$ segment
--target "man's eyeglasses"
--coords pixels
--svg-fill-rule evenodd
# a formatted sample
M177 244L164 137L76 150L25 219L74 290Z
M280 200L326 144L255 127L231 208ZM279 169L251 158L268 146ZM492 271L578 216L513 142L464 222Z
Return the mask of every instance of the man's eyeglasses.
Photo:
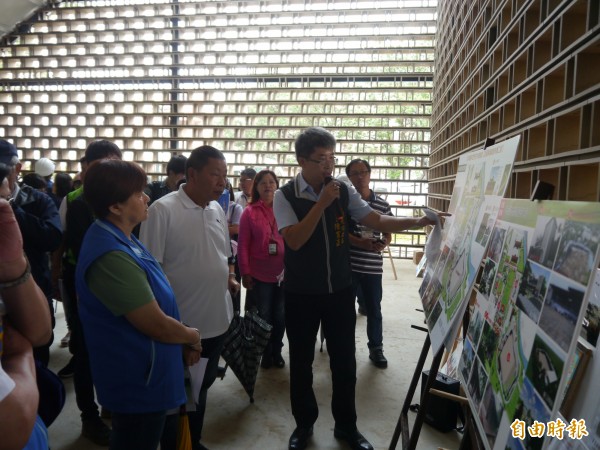
M349 177L362 176L366 176L366 175L371 172L368 170L364 170L360 171L353 171L348 173Z
M335 165L338 161L338 157L327 157L329 158L325 158L318 160L316 159L306 158L308 162L309 161L318 164L321 166Z

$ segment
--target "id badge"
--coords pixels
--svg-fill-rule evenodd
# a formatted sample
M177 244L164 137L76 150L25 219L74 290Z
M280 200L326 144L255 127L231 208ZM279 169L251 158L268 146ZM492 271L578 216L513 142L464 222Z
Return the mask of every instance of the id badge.
M268 247L268 251L269 255L277 255L277 244L276 242L271 240L269 243Z

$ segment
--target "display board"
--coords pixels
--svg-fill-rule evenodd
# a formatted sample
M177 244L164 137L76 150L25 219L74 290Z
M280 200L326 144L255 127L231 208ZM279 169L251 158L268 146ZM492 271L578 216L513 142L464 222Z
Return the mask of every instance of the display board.
M508 184L520 138L516 136L493 146L463 155L459 161L459 166L449 210L452 215L446 222L441 251L437 261L429 261L419 293L421 297L429 331L433 352L437 353L446 341L446 348L451 348L457 328L463 315L480 263L486 252L492 229L497 217L499 206Z
M587 306L599 257L600 225L600 203L511 200L502 200L497 220L491 232L491 241L482 261L483 269L459 364L459 377L464 384L472 411L481 434L489 449L542 449L546 442L556 446L554 433L560 428L560 422L555 422L567 381L567 365L574 351ZM582 424L564 421L562 448L587 442L576 438Z

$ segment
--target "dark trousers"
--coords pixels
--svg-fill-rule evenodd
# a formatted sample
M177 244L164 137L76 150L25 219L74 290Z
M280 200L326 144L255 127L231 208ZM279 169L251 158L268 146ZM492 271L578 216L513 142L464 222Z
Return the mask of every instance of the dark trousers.
M204 418L207 398L207 391L216 379L219 359L223 345L225 334L212 338L202 339L201 343L202 347L202 357L209 359L198 399L195 401L196 405L196 411L188 411L190 434L192 442L192 450L196 450L201 439ZM161 442L161 450L177 450L177 435L180 413L167 415Z
M89 357L85 341L81 322L78 313L77 297L75 287L75 267L69 264L63 264L63 277L64 289L66 292L66 298L63 298L63 302L68 302L70 313L70 319L69 328L71 331L71 336L69 344L69 349L73 355L74 367L74 386L76 402L81 414L82 420L91 419L99 416L98 407L95 401L94 389L89 361Z
M283 288L276 283L270 283L264 282L254 279L254 285L253 289L248 291L248 295L252 296L252 303L256 305L259 316L273 326L269 343L265 349L264 355L268 357L272 355L280 354L283 346L283 339L285 332L285 322L284 307Z
M313 425L318 416L318 407L313 388L313 375L312 366L317 333L321 322L326 340L330 363L333 389L331 406L336 427L349 431L356 430L355 387L356 383L355 330L356 321L353 291L351 287L332 294L318 295L303 295L285 292L285 321L290 350L290 392L292 412L298 427L308 428Z
M157 450L165 422L166 415L166 411L151 413L127 414L112 412L112 427L110 439L110 450Z
M368 348L372 350L383 348L383 333L381 308L382 294L382 274L369 274L357 272L352 272L353 286L355 294L359 299L359 305L362 301L367 314L367 326Z

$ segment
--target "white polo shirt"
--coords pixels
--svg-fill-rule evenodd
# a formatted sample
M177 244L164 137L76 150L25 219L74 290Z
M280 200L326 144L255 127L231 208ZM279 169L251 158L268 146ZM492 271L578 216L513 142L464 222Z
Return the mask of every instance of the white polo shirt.
M162 266L173 289L182 321L192 327L198 328L203 338L215 337L224 333L228 328L233 316L233 309L228 287L229 268L228 261L231 251L227 222L223 209L216 201L211 201L206 208L202 208L192 201L183 189L184 183L177 192L172 192L153 203L149 209L149 218L141 224L140 239Z

